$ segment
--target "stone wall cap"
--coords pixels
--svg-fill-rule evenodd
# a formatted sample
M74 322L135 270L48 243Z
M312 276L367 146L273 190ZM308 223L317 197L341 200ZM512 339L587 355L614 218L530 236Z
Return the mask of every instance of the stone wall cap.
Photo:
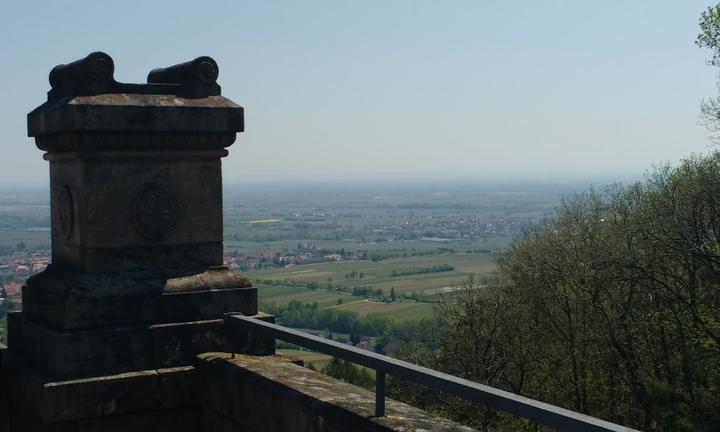
M119 94L113 93L90 96L79 96L63 98L48 101L28 114L28 136L34 137L65 132L94 131L141 132L203 132L236 133L244 131L244 108L222 96L211 96L203 98L185 98L173 95L143 94Z
M79 96L63 99L43 105L55 106L68 105L117 106L188 107L219 108L243 108L223 96L211 96L204 98L185 98L174 95L144 94L124 94L103 94L91 96Z

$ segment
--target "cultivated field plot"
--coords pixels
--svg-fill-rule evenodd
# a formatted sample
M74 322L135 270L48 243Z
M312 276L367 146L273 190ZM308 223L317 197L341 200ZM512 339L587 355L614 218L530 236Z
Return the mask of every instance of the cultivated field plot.
M414 320L431 317L433 313L433 304L410 301L401 301L389 303L370 301L346 293L330 292L323 290L310 290L306 288L294 286L268 286L258 285L259 304L265 304L286 305L294 300L304 303L312 303L317 302L320 308L335 308L355 312L364 317L370 314L387 315L398 321Z
M387 315L398 321L404 321L415 320L432 317L434 313L434 305L429 303L406 301L388 303L369 301L371 300L362 300L335 306L330 306L333 308L356 312L361 316L365 316L373 314L382 315Z
M258 297L260 303L274 303L278 305L285 305L294 300L304 303L312 303L317 302L320 307L325 307L338 304L338 299L342 302L350 302L358 299L358 297L354 297L347 293L329 292L322 290L308 290L307 288L294 286L267 286L260 284L255 284L258 288Z
M506 248L512 239L505 237L491 237L480 239L452 241L394 240L379 242L362 242L350 240L322 240L306 238L287 240L263 241L237 240L235 235L239 233L237 228L226 226L224 236L224 245L227 253L236 252L240 254L252 256L261 253L268 253L281 252L288 253L297 247L298 243L307 243L321 249L336 250L343 249L357 251L365 251L369 254L398 255L398 258L415 254L430 253L437 252L439 248L452 249L458 253L466 253L481 250L491 251Z
M396 258L379 261L345 261L297 266L287 268L245 272L246 276L254 280L267 279L286 282L290 285L301 283L317 282L322 288L322 284L340 285L344 287L368 286L381 289L386 295L394 287L396 294L408 293L433 293L440 289L459 283L468 277L492 273L496 268L493 256L488 253L473 253L471 254L452 254ZM416 271L440 265L448 265L454 267L453 271L432 272L411 274Z

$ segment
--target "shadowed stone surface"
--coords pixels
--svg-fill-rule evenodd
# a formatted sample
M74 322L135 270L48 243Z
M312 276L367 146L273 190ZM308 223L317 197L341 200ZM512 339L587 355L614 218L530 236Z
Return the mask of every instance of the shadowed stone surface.
M0 384L15 430L70 430L74 431L119 430L199 430L200 420L196 374L190 368L198 354L208 351L247 351L265 354L274 352L274 341L252 341L225 325L227 313L257 314L257 291L247 279L223 267L223 216L221 160L244 127L244 109L220 94L217 63L207 56L149 73L147 84L123 84L114 80L114 61L105 53L93 53L83 59L52 69L47 101L27 115L28 132L50 165L52 263L45 271L30 278L23 288L23 311L10 316L8 350L2 356L4 374ZM180 404L194 408L175 411Z
M412 406L388 399L386 403L386 417L374 418L374 394L366 390L337 380L294 364L280 357L260 357L222 353L207 353L199 356L199 365L204 381L204 432L230 431L267 432L296 431L300 432L371 431L445 431L470 432L475 430L444 419L438 418Z
M119 325L168 323L217 318L229 312L237 312L254 316L257 312L257 290L244 278L224 267L216 267L205 270L147 271L93 274L55 271L58 267L53 264L44 272L30 278L23 290L23 313L34 320L57 328L70 330L112 327Z
M10 378L11 382L15 380L22 382L25 389L22 399L13 401L13 408L29 412L46 424L74 422L95 418L111 417L134 412L181 407L199 407L201 402L201 379L196 369L192 366L187 367L153 370L64 381L50 381L35 369L27 368L23 370L21 376Z

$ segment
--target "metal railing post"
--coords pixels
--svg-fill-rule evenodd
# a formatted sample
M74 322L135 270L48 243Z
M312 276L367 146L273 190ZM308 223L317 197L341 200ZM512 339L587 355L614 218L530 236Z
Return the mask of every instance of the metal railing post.
M375 394L376 399L375 404L375 417L383 417L385 414L385 373L376 369Z

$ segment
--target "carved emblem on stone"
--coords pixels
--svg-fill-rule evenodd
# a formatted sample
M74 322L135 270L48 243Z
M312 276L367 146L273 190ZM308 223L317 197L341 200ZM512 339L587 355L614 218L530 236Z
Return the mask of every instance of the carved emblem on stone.
M135 228L142 236L151 241L161 241L167 238L177 228L180 212L180 207L176 198L169 192L154 184L146 184L145 188L142 190L134 200L132 206L132 217Z
M74 204L72 195L68 186L64 186L57 195L57 202L56 221L60 236L66 239L69 239L72 233L74 222Z

